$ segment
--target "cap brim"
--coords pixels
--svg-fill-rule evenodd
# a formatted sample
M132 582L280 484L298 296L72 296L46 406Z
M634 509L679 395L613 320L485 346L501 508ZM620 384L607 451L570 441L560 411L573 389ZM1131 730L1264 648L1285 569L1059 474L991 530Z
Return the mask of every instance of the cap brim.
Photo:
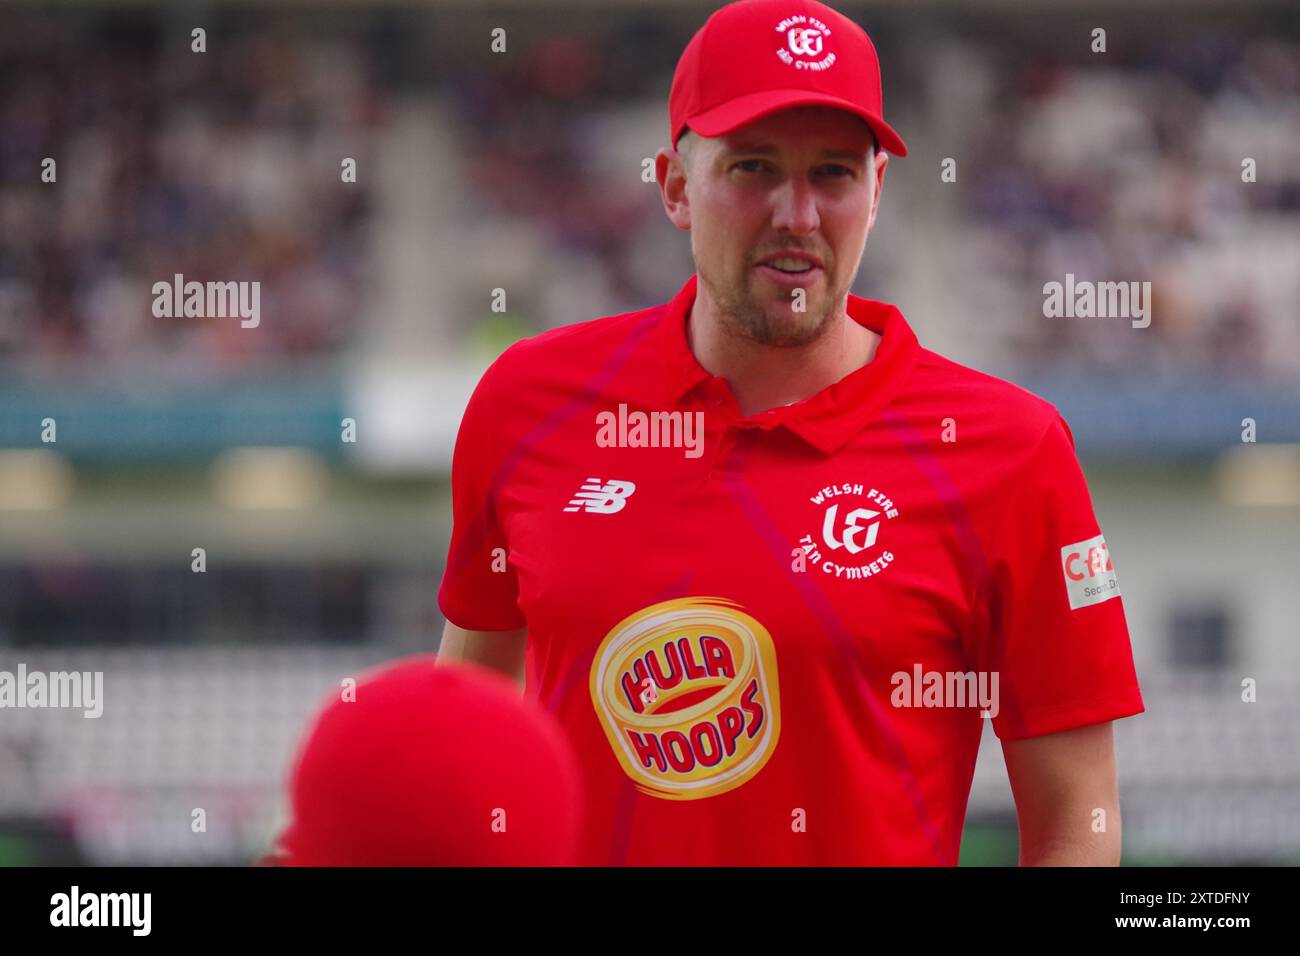
M806 90L773 91L769 90L736 98L704 112L686 121L686 125L698 134L707 138L725 135L749 123L779 111L796 106L821 105L842 109L860 117L869 125L883 149L892 154L905 157L908 151L900 136L878 115L866 111L857 105L832 95Z

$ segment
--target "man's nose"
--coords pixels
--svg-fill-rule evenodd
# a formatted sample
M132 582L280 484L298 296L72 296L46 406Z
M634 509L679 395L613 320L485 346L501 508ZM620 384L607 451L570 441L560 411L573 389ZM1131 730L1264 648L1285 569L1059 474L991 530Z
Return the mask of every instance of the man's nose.
M820 225L816 192L812 185L799 177L789 177L778 187L774 198L773 225L776 229L798 234L809 234Z

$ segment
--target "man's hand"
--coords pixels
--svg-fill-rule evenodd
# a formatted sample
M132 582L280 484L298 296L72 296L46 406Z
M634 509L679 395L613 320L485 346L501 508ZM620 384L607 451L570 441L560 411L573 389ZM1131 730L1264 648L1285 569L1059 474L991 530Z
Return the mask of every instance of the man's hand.
M1112 726L1109 721L1072 730L1020 740L1002 742L1003 750L1018 815L1020 839L1020 866L1118 866L1121 852L1121 828Z
M442 640L438 653L438 661L468 661L497 671L520 683L522 692L525 677L527 628L502 632L464 630L448 621L445 626Z

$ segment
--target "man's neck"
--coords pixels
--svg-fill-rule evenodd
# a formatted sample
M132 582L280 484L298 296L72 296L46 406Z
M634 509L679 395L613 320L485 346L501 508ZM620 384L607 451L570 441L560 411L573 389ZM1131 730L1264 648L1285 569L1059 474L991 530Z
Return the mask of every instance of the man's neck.
M698 295L687 316L687 341L697 360L710 374L724 378L728 383L743 417L803 400L821 391L867 364L874 358L881 336L860 324L842 310L818 339L803 346L781 347L762 345L742 336L732 334L708 308Z

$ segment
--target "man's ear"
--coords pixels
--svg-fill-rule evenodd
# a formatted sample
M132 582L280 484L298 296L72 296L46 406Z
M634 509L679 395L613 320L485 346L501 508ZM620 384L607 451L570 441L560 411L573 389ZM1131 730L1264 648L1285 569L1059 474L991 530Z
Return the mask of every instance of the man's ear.
M868 226L868 230L873 227L882 197L885 171L889 161L889 154L884 151L877 149L871 163L870 172L875 178L875 191Z
M686 190L685 158L675 149L666 147L659 150L655 158L656 177L666 213L670 221L680 230L687 231L691 228L689 201Z

